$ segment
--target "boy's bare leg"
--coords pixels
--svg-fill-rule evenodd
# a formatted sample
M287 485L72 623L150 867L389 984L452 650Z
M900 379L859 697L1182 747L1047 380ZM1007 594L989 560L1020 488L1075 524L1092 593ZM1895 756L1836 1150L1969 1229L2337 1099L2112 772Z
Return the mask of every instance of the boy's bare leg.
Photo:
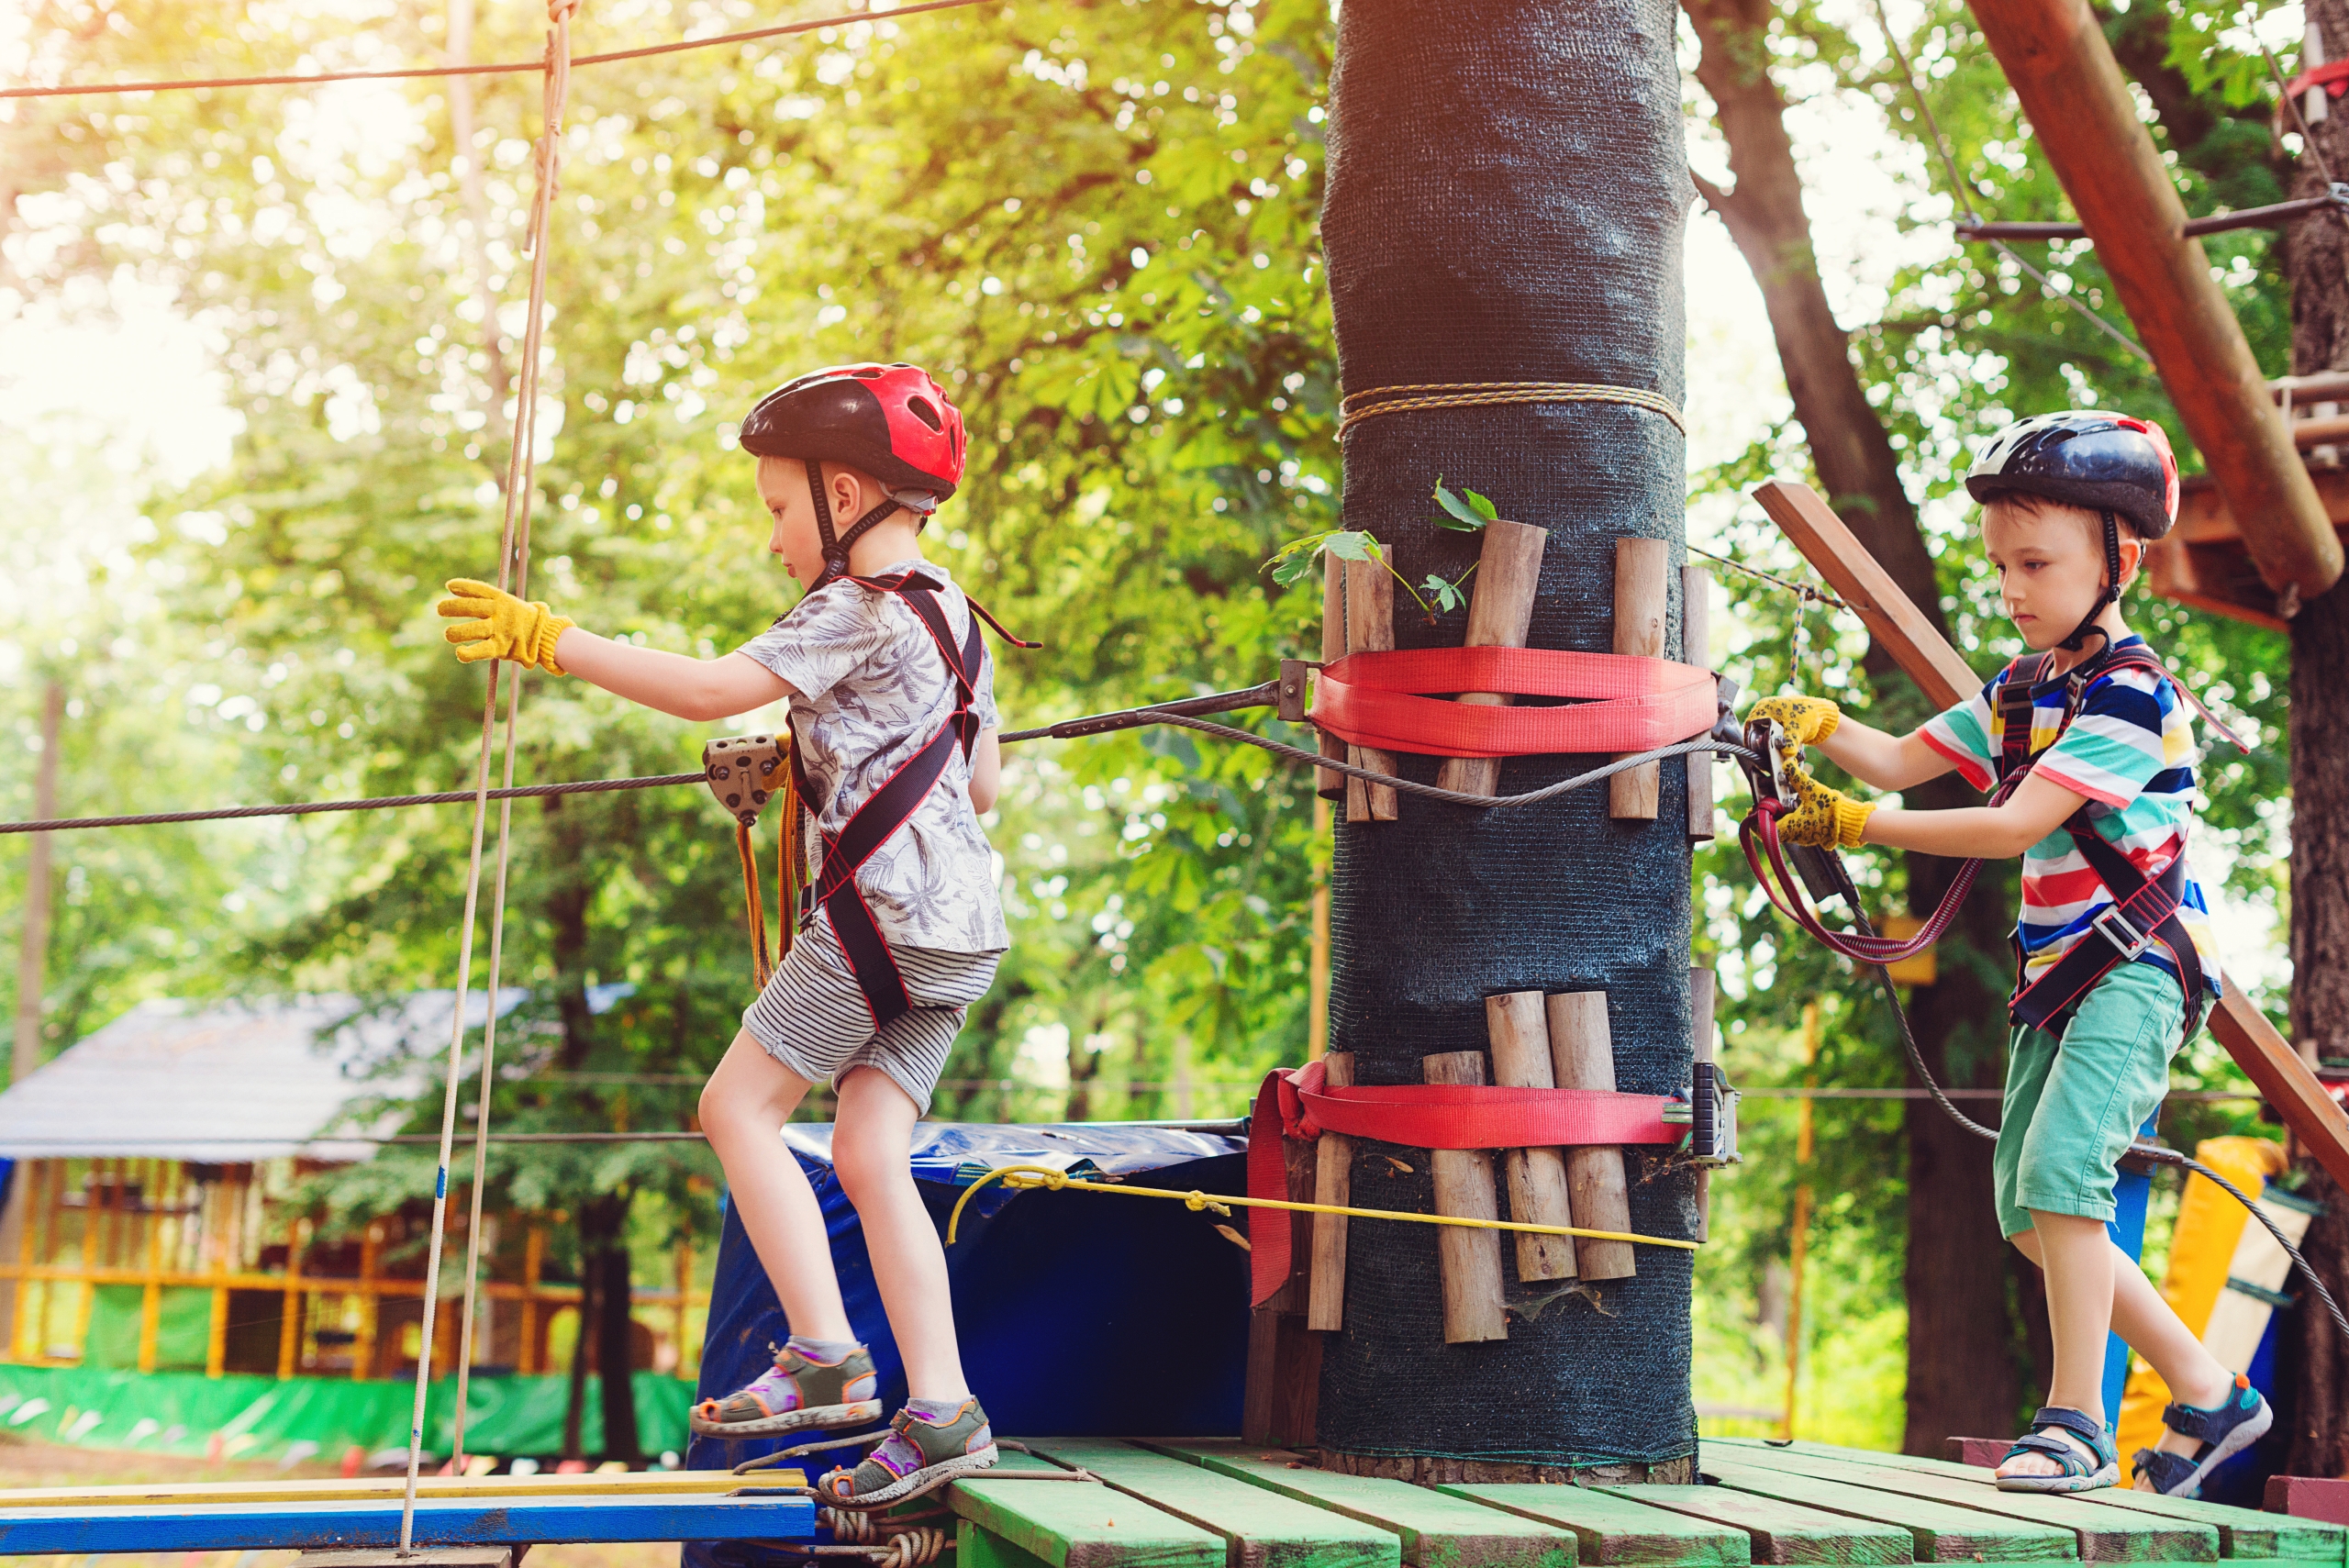
M2102 1419L2101 1382L2107 1328L2151 1362L2181 1403L2210 1407L2222 1402L2233 1378L2192 1335L2139 1267L2112 1240L2101 1221L2033 1210L2034 1229L2013 1237L2013 1243L2045 1272L2055 1368L2047 1404L2083 1410ZM2059 1469L2053 1461L2036 1454L2019 1457L1999 1469L2003 1474L2054 1474ZM2165 1429L2158 1448L2190 1457L2199 1445L2194 1439ZM2101 1322L2096 1304L2099 1272L2103 1278Z
M794 1335L814 1340L853 1340L830 1258L827 1230L818 1204L796 1157L785 1147L777 1133L812 1085L776 1061L745 1030L739 1033L701 1094L700 1122L725 1171L732 1203L776 1293Z
M919 1112L912 1099L883 1072L868 1067L853 1070L841 1082L832 1149L835 1168L860 1218L876 1281L907 1376L910 1397L952 1400L969 1396L960 1359L945 1261L938 1232L909 1173L910 1138Z

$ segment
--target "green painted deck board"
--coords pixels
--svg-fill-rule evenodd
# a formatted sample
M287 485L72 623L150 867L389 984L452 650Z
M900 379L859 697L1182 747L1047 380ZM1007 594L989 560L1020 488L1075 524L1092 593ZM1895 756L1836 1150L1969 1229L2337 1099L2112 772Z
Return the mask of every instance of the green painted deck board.
M1709 1440L1702 1450L1702 1471L1729 1487L1904 1528L1912 1535L1916 1561L1922 1562L2049 1562L2077 1559L2076 1536L2068 1529L2008 1518L1932 1500L1900 1496L1744 1462Z
M2096 1505L2065 1496L1999 1492L1989 1483L1987 1472L1976 1470L1979 1480L1880 1462L1877 1456L1815 1449L1798 1451L1739 1445L1734 1451L1760 1466L1901 1495L1921 1497L2032 1522L2059 1526L2075 1531L2081 1559L2103 1563L2216 1562L2219 1534L2214 1528Z
M957 1552L963 1568L1033 1568L1037 1561L1051 1568L1226 1568L1227 1548L1223 1538L1098 1484L975 1479L958 1483L944 1493L948 1505L967 1528L995 1539L976 1544L985 1564ZM1005 1452L997 1473L1056 1470L1062 1468L1016 1452Z
M1399 1568L1402 1544L1397 1534L1186 1461L1108 1439L1029 1440L1038 1454L1091 1471L1116 1489L1222 1538L1228 1545L1227 1568Z
M1794 1502L1715 1485L1652 1485L1606 1489L1617 1496L1747 1532L1753 1562L1777 1564L1908 1564L1915 1562L1915 1541L1908 1529L1811 1508Z
M1628 1500L1611 1492L1561 1485L1442 1485L1434 1489L1575 1532L1579 1540L1578 1561L1585 1564L1639 1564L1645 1568L1747 1568L1753 1561L1748 1533Z
M1291 1451L1245 1444L1233 1439L1150 1443L1158 1451L1399 1535L1403 1562L1418 1568L1575 1568L1577 1539L1573 1532L1401 1481L1326 1472L1302 1463Z
M2168 1497L2115 1488L2076 1495L2078 1500L2154 1515L2169 1519L2210 1526L2220 1531L2220 1553L2228 1559L2297 1560L2340 1563L2349 1560L2349 1527L2195 1499ZM1981 1467L1909 1455L1883 1455L1880 1462L1943 1476L1977 1477L1985 1473ZM1798 1441L1789 1451L1850 1458L1850 1452L1818 1444Z

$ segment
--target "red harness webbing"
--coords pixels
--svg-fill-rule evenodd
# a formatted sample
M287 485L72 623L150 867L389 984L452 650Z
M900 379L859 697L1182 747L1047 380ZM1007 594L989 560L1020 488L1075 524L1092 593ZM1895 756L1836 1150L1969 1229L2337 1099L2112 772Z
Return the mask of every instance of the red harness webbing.
M1463 757L1616 753L1649 750L1701 736L1718 717L1717 680L1704 669L1663 659L1552 650L1469 647L1352 653L1322 668L1309 717L1317 727L1351 743L1386 751ZM1423 694L1471 693L1581 700L1569 706L1513 706L1463 704Z
M1289 1198L1281 1137L1313 1138L1327 1131L1424 1149L1463 1150L1590 1145L1677 1144L1687 1130L1662 1119L1670 1096L1593 1091L1449 1085L1413 1085L1327 1088L1325 1064L1316 1061L1300 1069L1274 1071L1263 1081L1251 1119L1248 1162L1250 1196L1277 1200ZM1252 1305L1261 1305L1290 1279L1293 1228L1290 1211L1266 1208L1251 1215Z

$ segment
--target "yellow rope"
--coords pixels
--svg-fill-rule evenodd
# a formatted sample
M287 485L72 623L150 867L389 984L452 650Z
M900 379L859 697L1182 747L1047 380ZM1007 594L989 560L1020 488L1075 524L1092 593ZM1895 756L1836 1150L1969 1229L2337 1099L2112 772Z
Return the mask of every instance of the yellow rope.
M1265 1208L1476 1229L1642 1243L1693 1251L1698 1249L1696 1241L1627 1232L1257 1198L1090 1182L1068 1176L1064 1172L1040 1165L1015 1164L991 1171L966 1188L951 1213L946 1243L954 1244L962 1210L984 1185L999 1179L1019 1189L1074 1190L1177 1200L1194 1212L1209 1211L1228 1217L1233 1207Z
M1341 400L1340 435L1363 420L1397 411L1498 405L1584 402L1617 402L1658 413L1686 433L1683 413L1669 398L1650 391L1603 384L1554 382L1517 383L1427 384L1379 388L1349 395Z

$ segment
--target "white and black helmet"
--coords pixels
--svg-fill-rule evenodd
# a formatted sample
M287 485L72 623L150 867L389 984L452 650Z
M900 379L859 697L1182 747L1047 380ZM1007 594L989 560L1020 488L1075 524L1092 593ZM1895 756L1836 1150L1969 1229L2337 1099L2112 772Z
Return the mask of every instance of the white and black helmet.
M2077 651L2092 632L2110 644L2110 638L2095 623L2107 606L2119 600L2121 571L2116 515L2126 517L2142 539L2161 539L2176 523L2180 494L2176 463L2164 430L2155 423L2106 411L2091 410L2044 415L2019 420L1985 442L1965 481L1975 500L1986 504L2009 494L2022 493L2096 511L2101 518L2106 573L2104 590L2093 607L2059 646Z
M1978 502L1987 502L2005 493L2021 492L2127 517L2142 539L2162 539L2176 522L2179 502L2178 467L2165 433L2158 424L2110 412L2091 410L2044 415L2018 420L1985 442L1965 480L1969 494Z

